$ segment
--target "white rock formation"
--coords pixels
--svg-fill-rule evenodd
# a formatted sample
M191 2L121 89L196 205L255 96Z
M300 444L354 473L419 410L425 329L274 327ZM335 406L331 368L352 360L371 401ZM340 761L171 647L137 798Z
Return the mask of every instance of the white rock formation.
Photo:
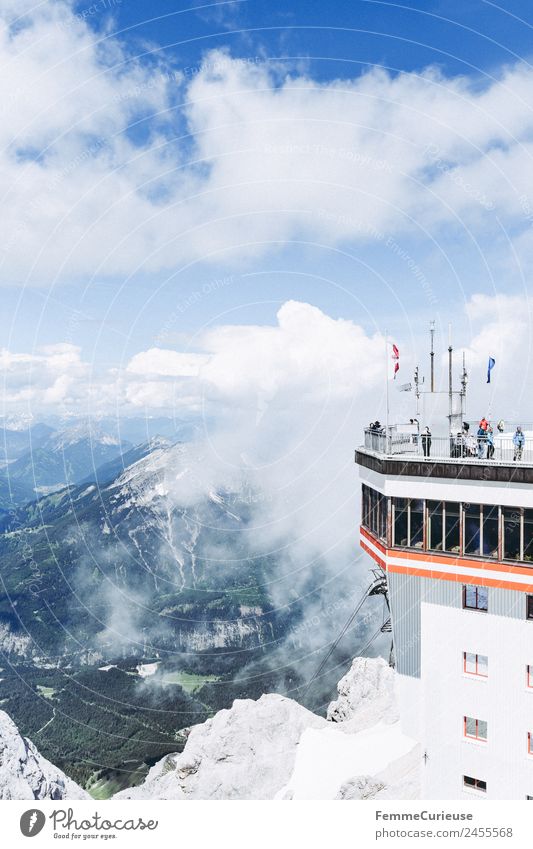
M339 698L328 706L327 715L328 721L345 724L345 730L358 731L371 727L380 721L387 723L397 722L399 718L398 708L395 696L395 671L381 658L355 658L347 674L341 679L337 686Z
M258 700L236 700L230 710L221 710L212 718L192 728L183 753L166 756L152 768L142 786L119 792L114 798L121 799L151 798L166 799L272 799L290 778L300 737L306 728L325 728L327 722L292 700L275 694L266 694Z
M169 755L154 766L141 786L120 792L113 798L126 799L312 799L417 798L420 753L416 742L402 734L394 692L395 674L382 659L358 658L338 685L339 697L328 709L328 721L317 716L290 699L272 694L262 696L258 701L236 700L230 710L221 711L208 721L192 728L183 753Z
M0 711L0 800L63 799L83 799L90 798L89 794L43 757L39 753L33 743L21 736L16 726L4 711Z

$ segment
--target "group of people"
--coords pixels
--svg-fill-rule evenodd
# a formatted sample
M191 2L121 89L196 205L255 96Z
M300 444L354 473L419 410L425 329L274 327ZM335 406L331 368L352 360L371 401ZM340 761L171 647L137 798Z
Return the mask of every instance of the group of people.
M476 436L471 435L469 422L463 422L462 430L457 432L456 436L451 436L450 457L455 458L467 457L490 460L494 458L495 448L495 437L493 427L487 419L484 417L480 420ZM522 459L525 443L525 435L521 426L517 426L516 430L513 436L513 460L518 462ZM425 427L419 437L412 437L416 442L419 438L425 458L429 458L431 454L432 435L429 427ZM381 434L386 431L378 420L369 424L369 432L377 434ZM496 426L498 432L502 434L505 429L505 422L501 419ZM418 426L418 420L412 418L409 423Z
M495 445L493 427L484 416L479 423L476 437L470 436L470 425L464 421L462 430L452 440L451 457L475 457L490 460L494 458ZM513 461L521 461L525 444L525 436L521 426L517 426L516 430L513 436ZM498 433L504 433L505 423L501 419L497 425Z

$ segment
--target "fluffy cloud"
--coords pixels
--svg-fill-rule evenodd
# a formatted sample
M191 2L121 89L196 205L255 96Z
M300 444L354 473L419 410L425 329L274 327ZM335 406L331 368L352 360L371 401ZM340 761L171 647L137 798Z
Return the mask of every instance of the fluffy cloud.
M22 411L57 408L98 412L148 410L158 409L180 413L204 411L231 417L238 408L258 425L268 412L278 415L281 427L289 426L305 407L314 409L313 418L322 411L348 409L355 403L364 419L381 415L383 378L384 339L380 333L369 334L353 321L332 318L313 305L289 300L278 310L276 325L221 325L196 337L197 351L177 351L155 347L135 354L123 368L99 371L83 360L79 347L66 343L47 346L31 354L0 351L0 371L4 409ZM468 323L468 346L456 349L456 369L458 373L464 349L471 378L470 395L472 408L485 408L495 390L503 413L510 408L518 415L533 415L529 400L529 300L514 296L477 294L467 301L464 318ZM407 381L418 352L427 350L427 339L397 340L402 350L402 373ZM392 395L392 408L412 416L412 397ZM489 352L498 361L490 387L486 387L484 376ZM438 381L445 387L447 378L447 355L443 355Z
M375 69L355 79L320 83L300 72L287 73L275 65L239 61L220 51L207 55L202 69L190 80L150 59L150 65L133 59L116 36L99 37L61 0L37 5L0 2L0 60L4 69L0 86L4 113L0 126L0 180L6 212L1 250L0 280L36 281L152 271L192 260L250 259L291 237L338 243L358 239L381 239L388 233L462 226L483 238L504 226L524 252L531 251L532 236L525 210L533 196L532 141L533 72L528 65L515 65L481 85L464 78L446 78L432 67L419 74L395 74ZM189 136L186 147L175 140L184 129Z

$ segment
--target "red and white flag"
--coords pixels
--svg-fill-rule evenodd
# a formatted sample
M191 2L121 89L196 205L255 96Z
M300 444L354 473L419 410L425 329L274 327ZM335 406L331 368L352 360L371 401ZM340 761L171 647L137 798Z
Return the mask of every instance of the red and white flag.
M396 375L400 368L399 361L400 356L398 347L393 343L392 346L393 351L392 358L394 361L394 380L396 377Z

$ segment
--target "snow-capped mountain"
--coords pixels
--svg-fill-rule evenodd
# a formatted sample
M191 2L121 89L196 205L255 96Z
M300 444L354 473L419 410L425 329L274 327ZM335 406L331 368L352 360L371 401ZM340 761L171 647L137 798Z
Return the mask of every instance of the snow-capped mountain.
M89 794L42 756L31 741L22 737L14 723L4 711L0 711L0 800L34 800L51 799L56 800L67 799L77 800L90 798Z
M262 696L258 701L236 700L231 709L218 712L213 718L191 729L183 753L168 755L153 767L142 785L117 793L116 799L317 799L380 798L411 799L419 796L420 754L418 744L401 733L395 694L395 675L382 659L357 658L338 686L339 698L329 706L327 720L310 712L293 700L272 694Z
M195 447L159 439L132 450L125 457L132 461L124 470L121 457L104 467L98 482L63 489L21 509L0 541L0 564L12 595L8 608L0 602L0 624L10 624L13 601L17 606L17 617L11 626L23 622L35 645L54 653L73 650L80 639L102 659L125 653L142 657L170 648L195 652L232 647L254 647L277 638L288 612L274 613L264 587L264 571L270 566L267 558L259 557L248 527L249 503L236 491L215 491L201 475L202 463ZM23 552L27 533L31 533L35 562L43 567L38 600L28 596L27 590L37 569L28 566ZM55 627L57 618L66 626L62 632Z
M53 432L36 444L32 443L28 451L9 463L3 474L10 483L26 489L26 500L37 497L40 493L69 484L76 484L104 463L108 462L131 448L130 443L125 443L96 427L79 424L71 428L57 432Z

